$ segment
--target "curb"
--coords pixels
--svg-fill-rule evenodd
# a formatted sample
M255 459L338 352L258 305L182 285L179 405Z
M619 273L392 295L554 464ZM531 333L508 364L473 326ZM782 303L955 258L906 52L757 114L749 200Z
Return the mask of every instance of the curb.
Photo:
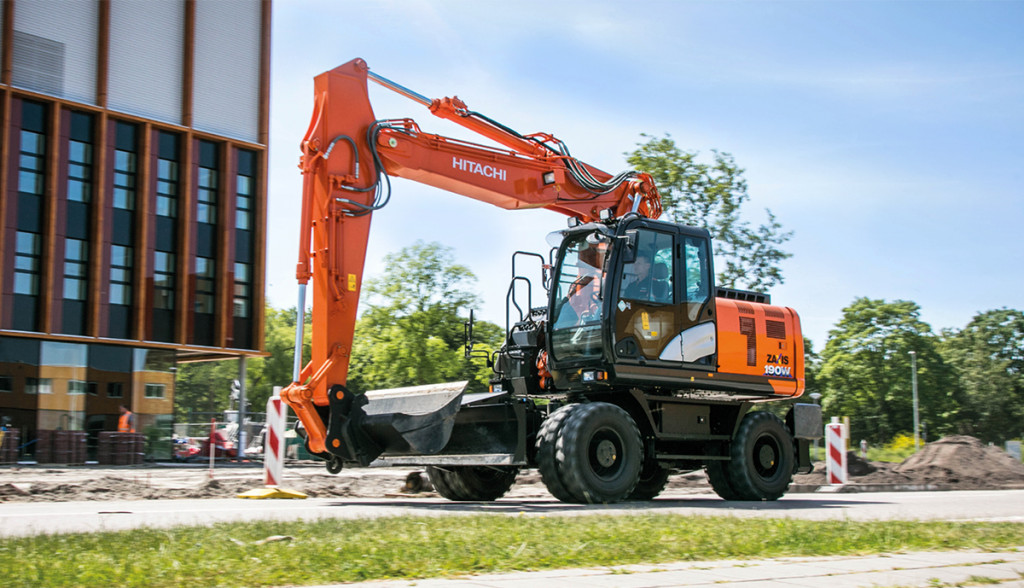
M939 484L847 484L843 485L791 485L786 494L805 493L851 493L874 492L910 492L933 491L949 491L956 490L954 486ZM997 487L991 487L992 490L1004 489Z

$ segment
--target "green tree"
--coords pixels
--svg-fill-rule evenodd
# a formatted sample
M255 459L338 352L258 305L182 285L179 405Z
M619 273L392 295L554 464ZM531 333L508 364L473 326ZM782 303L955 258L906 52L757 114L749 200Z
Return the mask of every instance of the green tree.
M451 249L436 243L418 242L386 257L384 275L366 283L366 309L357 323L348 384L353 390L362 391L467 379L475 382L477 389L486 386L491 371L480 360L468 361L463 354L465 317L479 301L470 289L476 278L467 267L455 263ZM479 349L490 351L500 344L503 330L495 325L481 321L477 323L474 335Z
M884 442L900 432L913 432L911 350L917 357L920 416L932 437L956 431L961 398L955 373L938 352L938 340L929 325L920 319L920 309L915 302L897 300L892 302L858 297L843 313L841 320L831 332L821 355L821 367L816 376L816 384L823 395L822 404L826 415L851 417L851 439L866 439L874 443Z
M715 241L717 281L720 286L765 290L784 281L780 264L792 255L780 247L791 238L792 232L784 231L772 212L766 208L767 222L755 227L743 218L743 206L749 199L743 169L737 166L732 155L712 150L713 164L702 163L697 160L698 153L681 150L670 136L655 137L641 135L649 139L627 155L628 162L637 169L651 174L661 194L665 212L676 222L707 229Z
M218 413L228 409L230 401L231 381L238 378L238 360L223 360L182 363L178 364L175 386L174 401L175 420L179 422L188 422L196 420L193 413ZM198 420L208 421L208 414Z
M296 308L276 309L268 305L265 309L264 331L265 335L265 350L270 356L247 359L247 399L250 403L250 410L257 412L265 411L266 403L276 386L284 387L292 383L296 320ZM307 362L311 355L311 315L307 312L304 317L304 331L303 362Z
M965 431L987 442L1001 442L1010 438L1024 436L1024 312L1005 308L977 314L964 329L957 331L950 330L944 331L940 349L947 362L957 370L965 395L963 426Z
M265 349L270 356L248 358L246 365L246 390L247 412L265 412L267 399L271 396L274 386L287 386L292 380L296 317L295 308L277 309L267 305L264 310ZM238 360L221 360L179 364L176 380L175 401L175 419L179 422L188 422L192 413L216 413L236 407L230 400L231 382L238 378ZM311 318L307 312L304 334L304 360L310 358Z

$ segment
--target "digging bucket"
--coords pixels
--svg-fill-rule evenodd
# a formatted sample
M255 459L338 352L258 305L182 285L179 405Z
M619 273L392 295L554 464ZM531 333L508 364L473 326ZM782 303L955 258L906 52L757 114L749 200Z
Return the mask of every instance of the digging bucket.
M330 413L326 443L328 451L346 461L355 461L365 466L384 453L391 455L429 455L439 453L448 444L468 381L381 390L369 391L364 394L350 394L340 386L333 387L330 393Z

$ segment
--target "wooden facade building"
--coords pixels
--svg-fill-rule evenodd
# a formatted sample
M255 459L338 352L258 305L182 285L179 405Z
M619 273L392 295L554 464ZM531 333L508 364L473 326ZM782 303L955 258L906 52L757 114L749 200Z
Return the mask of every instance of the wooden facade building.
M0 325L0 418L20 429L23 443L39 430L113 430L121 403L134 410L139 429L169 423L174 398L174 375L178 362L258 355L262 352L269 100L270 0L4 0L0 14Z

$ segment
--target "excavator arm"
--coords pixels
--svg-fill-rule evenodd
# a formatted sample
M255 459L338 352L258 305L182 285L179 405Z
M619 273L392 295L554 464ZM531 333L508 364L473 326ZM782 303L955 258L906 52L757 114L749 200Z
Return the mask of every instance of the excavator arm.
M302 220L296 275L300 285L294 381L281 394L305 425L309 450L322 455L326 450L327 430L324 415L332 394L344 396L372 213L386 205L390 196L390 177L402 177L508 209L545 208L588 222L634 212L653 219L661 215L661 200L652 179L645 173L627 172L614 176L573 158L563 142L548 134L522 135L496 121L472 111L457 97L432 100L370 72L364 60L358 58L316 77L314 114L301 144L300 167L303 175ZM434 115L454 122L500 145L494 147L423 132L413 119L377 120L370 104L366 85L370 79L427 107ZM311 361L300 369L305 287L313 277L313 324Z

